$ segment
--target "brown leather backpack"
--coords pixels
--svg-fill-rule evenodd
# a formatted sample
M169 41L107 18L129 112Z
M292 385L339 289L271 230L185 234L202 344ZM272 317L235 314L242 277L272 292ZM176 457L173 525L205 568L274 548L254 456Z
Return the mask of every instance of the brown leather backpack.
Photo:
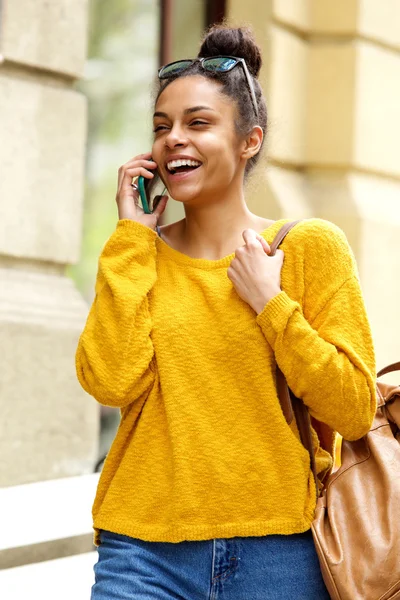
M389 385L379 382L377 386L378 394L378 408L370 431L362 438L356 441L342 441L340 468L329 476L317 504L312 530L324 580L331 598L335 600L393 600L400 597L400 386ZM395 363L380 371L378 377L392 371L400 370L400 363Z
M312 531L323 577L332 600L391 600L400 599L400 387L377 382L378 407L371 429L365 436L356 441L342 440L340 468L326 477L321 494L318 498ZM317 490L320 485L317 477L311 430L311 424L320 438L321 446L332 453L334 436L329 427L311 418L304 403L290 392L282 372L277 368L278 393L284 415L289 423L295 418L303 445L308 450ZM277 235L271 247L273 254L288 232L297 222L286 224ZM387 373L400 370L400 361L383 369L377 374L378 378Z

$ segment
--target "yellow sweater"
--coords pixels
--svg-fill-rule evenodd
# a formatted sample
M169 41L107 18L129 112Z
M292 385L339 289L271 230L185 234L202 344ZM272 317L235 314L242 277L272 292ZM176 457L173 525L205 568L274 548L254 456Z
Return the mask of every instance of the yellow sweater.
M357 439L368 431L375 411L375 370L373 346L353 255L342 231L327 221L312 219L303 221L290 232L281 247L285 253L281 293L268 302L259 316L238 296L226 272L234 254L218 260L194 259L171 248L150 228L129 220L121 220L100 256L95 298L76 353L77 376L84 389L102 404L121 408L121 423L102 472L93 508L94 530L105 529L149 541L175 542L225 537L299 533L310 528L315 506L315 489L307 452L300 443L296 425L288 426L280 408L275 385L275 358L295 394L302 397L312 414L348 439ZM331 456L317 447L317 466L320 474L331 466ZM262 233L269 243L286 220L279 220Z

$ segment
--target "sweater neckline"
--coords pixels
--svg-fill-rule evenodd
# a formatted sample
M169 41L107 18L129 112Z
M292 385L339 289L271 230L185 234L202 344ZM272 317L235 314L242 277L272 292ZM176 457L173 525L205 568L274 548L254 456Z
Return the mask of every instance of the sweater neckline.
M195 258L185 254L171 247L159 236L157 236L158 251L160 255L165 257L177 263L184 265L207 270L217 269L229 266L235 254L234 252L219 259L215 259ZM274 222L258 234L267 240L271 238L271 241L280 228L289 219L281 219Z

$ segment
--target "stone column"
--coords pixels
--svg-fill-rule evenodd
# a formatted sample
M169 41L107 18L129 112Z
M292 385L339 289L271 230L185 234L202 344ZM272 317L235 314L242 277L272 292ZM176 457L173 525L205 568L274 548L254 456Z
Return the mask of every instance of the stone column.
M400 133L399 109L400 103L400 4L395 0L358 0L333 2L314 0L311 4L310 73L308 92L307 167L312 205L319 216L333 220L346 231L357 257L363 289L376 343L378 367L400 360L400 344L396 332L398 328L398 296L400 292L400 283L397 275L400 271Z
M260 77L267 96L269 111L269 127L266 155L249 185L248 198L252 209L259 214L273 218L305 218L314 216L331 220L345 231L357 258L362 285L376 345L378 367L400 359L400 346L396 332L398 317L397 301L400 291L397 274L400 270L400 124L397 111L400 104L400 4L395 0L337 0L271 0L261 3L256 0L228 0L228 15L236 24L251 23L263 51L265 65Z
M87 307L65 273L66 266L78 260L80 248L86 126L86 99L74 89L74 82L82 76L86 49L87 0L17 0L2 0L0 20L0 329L2 357L0 361L0 487L91 472L96 455L98 432L98 406L80 388L75 378L74 357L77 341L87 313Z

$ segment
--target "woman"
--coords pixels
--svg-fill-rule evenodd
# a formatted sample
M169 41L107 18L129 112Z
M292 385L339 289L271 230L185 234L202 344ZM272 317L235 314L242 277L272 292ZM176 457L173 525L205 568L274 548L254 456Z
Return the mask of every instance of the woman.
M301 444L295 423L288 425L280 407L274 378L277 363L295 394L303 399L313 416L350 440L359 438L368 431L375 411L374 352L354 259L343 232L331 223L317 219L305 220L292 229L276 255L269 256L271 241L286 220L273 221L253 214L246 205L243 188L245 178L258 159L266 129L266 105L257 78L261 65L260 51L248 30L218 26L208 31L199 53L200 58L223 56L239 59L198 60L166 66L160 73L160 89L155 103L153 152L136 157L119 169L117 200L120 221L100 256L96 296L77 350L77 373L82 386L102 404L121 408L121 423L101 475L93 512L99 556L91 600L132 599L317 600L328 598L321 576L310 530L315 504L315 489L308 453ZM164 196L153 214L142 213L133 181L140 175L150 179L156 166L171 196L185 207L185 219L155 229L168 200ZM332 456L320 447L315 435L318 475L322 479L332 465Z

